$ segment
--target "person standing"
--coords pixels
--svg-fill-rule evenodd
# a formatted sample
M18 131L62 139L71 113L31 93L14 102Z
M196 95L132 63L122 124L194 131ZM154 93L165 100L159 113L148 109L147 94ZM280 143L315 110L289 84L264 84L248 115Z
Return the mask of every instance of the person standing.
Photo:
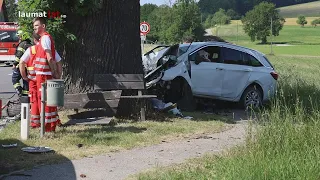
M17 46L15 54L15 61L12 68L13 69L12 76L12 83L15 89L19 96L27 96L28 94L29 87L28 86L28 82L24 80L23 81L23 88L21 85L20 81L22 77L21 76L19 69L19 65L20 59L26 50L28 48L32 45L30 40L23 37L23 32L24 31L20 30L17 33L18 38L19 36L19 43Z
M34 45L28 48L21 58L20 64L19 67L21 75L24 80L29 82L29 94L31 105L31 126L32 128L36 128L41 126L40 121L40 108L37 101L38 93L37 85L36 80L36 74L34 68L34 63L36 52L37 46L39 45L40 35L39 35L34 32L32 35L33 37ZM62 59L61 58L57 52L56 50L55 52L55 56L58 62ZM26 67L27 71L27 73L25 72L25 68L23 67Z
M48 80L55 78L60 79L62 74L62 70L61 61L57 62L55 53L55 45L53 39L50 34L46 30L46 22L44 18L37 17L33 21L34 32L41 36L39 44L36 49L34 64L34 68L36 73L36 78L38 94L37 95L38 106L41 107L41 84L46 82ZM52 107L45 105L45 131L50 132L55 131L57 125L61 124L57 111L57 107Z

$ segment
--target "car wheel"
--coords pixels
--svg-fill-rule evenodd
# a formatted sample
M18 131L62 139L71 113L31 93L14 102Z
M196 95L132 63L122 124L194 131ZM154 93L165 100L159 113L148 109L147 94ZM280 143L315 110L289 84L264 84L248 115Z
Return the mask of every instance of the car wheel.
M249 86L244 92L241 98L241 100L240 102L242 107L246 109L244 110L255 109L260 108L262 105L262 94L260 90L254 85L255 86Z
M182 82L182 89L181 95L182 95L180 100L179 100L177 104L178 104L178 108L182 110L183 111L188 111L190 112L195 110L196 108L196 103L193 95L192 90L189 84L184 80Z
M10 63L5 63L6 66L10 66Z

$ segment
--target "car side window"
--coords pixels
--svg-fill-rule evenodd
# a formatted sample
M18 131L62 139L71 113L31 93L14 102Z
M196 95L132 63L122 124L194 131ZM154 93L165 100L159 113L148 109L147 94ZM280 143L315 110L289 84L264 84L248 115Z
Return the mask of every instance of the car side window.
M226 48L222 48L223 50L223 63L227 64L244 65L250 65L250 59L247 55L246 53L237 50Z
M203 48L199 49L194 53L190 55L189 56L189 61L196 61L196 58L202 57L206 62L212 62L219 63L220 57L220 47L216 46L210 46Z
M250 61L250 65L254 67L259 67L263 66L256 58L248 54Z

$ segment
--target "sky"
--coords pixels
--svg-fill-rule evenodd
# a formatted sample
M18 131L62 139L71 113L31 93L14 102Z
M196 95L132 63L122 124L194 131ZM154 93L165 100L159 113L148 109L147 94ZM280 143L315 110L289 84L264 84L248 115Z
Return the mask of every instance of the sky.
M168 4L169 0L140 0L140 4L143 5L147 3L150 3L158 5L167 4ZM173 3L175 0L172 0Z

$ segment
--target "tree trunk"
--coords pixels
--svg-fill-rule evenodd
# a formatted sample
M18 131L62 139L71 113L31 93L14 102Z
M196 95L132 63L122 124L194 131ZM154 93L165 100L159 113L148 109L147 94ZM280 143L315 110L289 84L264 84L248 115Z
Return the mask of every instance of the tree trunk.
M260 43L265 44L267 43L267 37L262 37L261 41L263 41Z
M102 73L135 74L143 73L141 55L139 26L140 20L140 5L139 0L104 0L101 9L86 16L81 16L74 14L68 14L66 25L70 32L76 35L77 39L76 43L65 45L63 53L64 60L63 69L63 78L65 79L66 93L93 92L93 86L94 74Z
M83 17L75 14L68 15L66 25L69 30L76 35L77 39L76 43L66 45L64 51L65 62L64 65L63 74L66 84L66 93L73 93L93 91L93 82L94 74L101 73L143 73L141 56L140 39L139 27L140 15L140 7L139 0L104 0L102 9L99 11Z

